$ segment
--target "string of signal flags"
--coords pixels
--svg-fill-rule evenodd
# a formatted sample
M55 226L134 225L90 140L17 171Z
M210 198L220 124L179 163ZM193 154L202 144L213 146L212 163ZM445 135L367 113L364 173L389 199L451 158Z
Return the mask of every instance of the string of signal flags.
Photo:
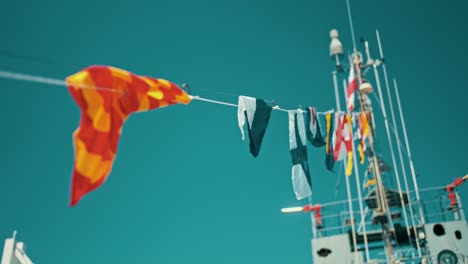
M354 112L354 94L357 90L357 82L351 70L347 93L347 107L349 113L331 110L324 112L317 112L314 107L291 110L282 109L274 103L270 104L264 100L246 96L239 96L238 105L191 95L175 83L162 79L137 75L125 70L109 66L92 65L62 80L5 71L0 71L0 77L5 78L67 87L72 97L80 109L81 113L79 127L73 132L74 154L74 162L72 176L70 206L75 207L84 196L100 187L110 174L116 157L119 140L125 121L134 113L152 110L176 104L188 104L194 100L234 107L238 108L237 118L243 142L245 139L245 126L248 134L251 155L257 158L273 110L287 112L289 120L289 143L292 162L292 183L295 195L298 200L311 196L311 180L307 152L307 140L316 148L325 147L325 166L332 172L336 161L344 161L346 165L345 175L351 175L353 163L353 140L359 140L358 148L361 164L364 164L364 155L367 145L366 141L371 127L371 117L369 112Z

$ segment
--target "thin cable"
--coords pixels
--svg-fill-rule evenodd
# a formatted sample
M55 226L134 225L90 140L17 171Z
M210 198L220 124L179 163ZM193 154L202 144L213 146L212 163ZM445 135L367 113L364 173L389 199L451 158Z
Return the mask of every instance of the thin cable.
M273 107L274 110L276 110L285 112L289 112L291 110L280 109L282 108L277 107Z
M214 100L209 99L200 97L201 96L190 96L191 99L194 100L202 101L215 104L230 106L234 107L238 107L238 105L225 102Z
M82 66L63 61L55 60L50 59L21 53L11 51L7 50L0 50L0 55L7 57L24 60L29 61L42 63L64 67L64 66L69 68L78 69L84 68L84 66Z
M396 143L398 144L398 146L402 149L403 153L408 157L409 157L409 155L407 151L402 147L404 147L400 141ZM392 134L396 137L397 131L396 133L396 128L391 124L389 122L389 126L391 129ZM378 103L379 108L382 110L382 107L379 101L380 101L379 97L374 93L372 93L375 99Z
M323 208L335 205L343 204L348 203L348 202L347 198L346 200L342 200L326 203L320 203L321 207ZM369 200L377 198L376 194L371 196L367 196L366 199L367 200ZM351 201L354 202L359 201L359 198L352 198Z
M445 190L447 186L436 186L438 187L433 187L423 188L418 191L423 192L424 192L436 190ZM413 190L410 192L414 192L417 190Z
M39 76L32 75L13 72L0 70L0 78L10 79L15 80L31 82L35 83L39 83L56 86L69 86L64 80ZM202 101L215 104L224 105L234 107L238 107L238 105L226 102L205 98L198 96L194 96L190 95L190 99L195 100ZM122 93L122 91L117 90L113 88L92 86L86 85L78 85L77 87L84 89L93 89L105 91L118 93ZM304 113L305 111L299 109L291 110L283 109L276 105L272 107L274 111L275 110L286 112L290 112L292 111ZM316 112L322 114L322 112Z
M0 55L13 58L27 60L29 61L45 63L53 65L64 66L76 69L81 69L86 67L84 66L70 63L63 61L53 60L45 58L14 52L7 50L0 50ZM68 86L64 81L57 79L49 78L40 76L36 76L0 70L0 77L11 79L27 81L52 85L61 86ZM208 91L213 93L225 95L234 97L238 97L238 95L222 91L212 90L214 89L197 88L197 90ZM82 85L80 88L84 88L95 89L99 90L115 92L119 92L112 88L89 86ZM304 113L304 110L288 110L280 108L277 105L273 107L273 110L277 110L285 112L296 111ZM237 105L232 104L219 101L216 102L221 102L220 104L237 107ZM275 104L275 101L270 99L265 99L263 100ZM207 98L203 98L199 101L204 101L209 102L210 99L202 100ZM322 114L322 112L317 112L317 114ZM214 102L216 100L211 100Z
M356 45L354 30L351 11L349 0L346 0L347 5L347 9L348 15L350 26L352 38L353 44L353 50L355 54L357 52Z
M205 91L215 94L223 95L237 98L238 96L238 95L231 93L223 91L210 89L202 88L196 88L197 91Z
M406 208L400 181L399 171L397 166L390 132L389 125L388 117L386 111L385 103L384 103L382 91L378 71L375 63L373 67L377 86L378 93L381 100L382 113L384 118L387 135L387 139L389 144L391 157L392 161L392 164L394 168L395 177L400 198L400 202L402 207L403 216L406 227L408 237L411 237L411 233L409 227L408 217L406 212ZM390 217L390 221L393 225L391 218Z
M23 60L33 62L43 63L51 65L76 69L82 69L87 66L74 64L64 61L55 60L42 57L35 56L27 54L15 52L7 50L0 50L0 56ZM206 91L211 93L234 97L238 97L238 95L228 92L217 90L202 88L198 88L195 90ZM271 103L275 101L268 99L263 100Z
M59 86L67 86L66 82L62 80L43 77L24 74L11 72L7 71L0 71L0 77L8 79L18 80L45 84Z
M349 203L348 202L347 198L346 200L341 200L332 202L324 203L318 203L316 204L320 204L321 208L325 208L341 204ZM420 189L420 191L427 191L440 190L445 188L447 186L437 186L439 187L435 187ZM366 200L374 199L378 197L374 195L366 197ZM351 199L352 202L356 202L359 201L359 198L355 198ZM413 192L414 190L410 191ZM438 200L437 201L438 203Z
M15 80L31 82L57 86L68 86L68 85L65 81L58 79L51 78L31 75L0 70L0 78L11 79ZM121 93L122 92L112 88L99 87L86 85L79 85L79 88L86 89L93 89L111 92Z
M66 67L76 69L82 69L86 67L86 66L74 64L68 62L56 60L35 56L30 55L11 51L7 50L0 50L0 56L23 60L33 62L43 63L62 67ZM201 88L197 88L196 90L205 91L212 93L217 94L234 97L238 97L238 95L231 93L217 90ZM264 100L268 102L274 102L271 100Z
M201 91L206 91L215 94L217 94L232 97L236 98L240 95L232 93L220 90L209 89L203 88L197 88L194 90ZM275 102L274 100L262 98L265 101L271 103Z
M340 181L341 177L337 177L337 181L335 186L335 190L334 199L335 200L337 199L340 185ZM342 172L343 167L339 167L338 175L341 175L341 170Z
M401 122L403 130L403 133L405 141L408 157L410 164L410 168L412 175L413 183L418 204L420 211L422 224L426 223L425 222L425 219L423 215L423 211L421 207L420 202L421 202L418 189L418 185L416 177L416 174L413 162L409 143L407 135L405 119L404 118L400 100L400 98L398 90L398 86L395 77L393 80L396 98L397 99L397 103L400 115Z
M216 104L229 106L234 107L239 107L237 106L239 105L226 102L205 98L198 96L190 95L190 98L193 100L203 101L206 102ZM289 110L280 108L279 106L273 106L272 109L275 110L286 112L299 112L303 113L306 112L300 109Z

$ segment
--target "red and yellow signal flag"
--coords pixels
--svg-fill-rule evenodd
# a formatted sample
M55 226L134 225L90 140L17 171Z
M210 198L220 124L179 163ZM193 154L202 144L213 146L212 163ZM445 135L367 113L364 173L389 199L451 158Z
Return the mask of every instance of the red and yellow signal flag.
M124 70L108 66L90 66L65 79L68 87L73 98L81 110L81 118L79 126L73 135L74 142L75 160L72 177L70 206L76 205L84 195L100 187L110 174L117 151L118 144L123 125L126 120L132 113L146 111L159 108L178 103L188 104L191 100L190 96L175 84L166 80L136 75Z

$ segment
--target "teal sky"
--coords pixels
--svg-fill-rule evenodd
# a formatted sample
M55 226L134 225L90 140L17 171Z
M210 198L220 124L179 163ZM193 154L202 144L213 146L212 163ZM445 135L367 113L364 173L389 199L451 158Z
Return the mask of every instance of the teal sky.
M306 214L281 215L281 207L304 205L306 201L296 201L291 187L291 159L289 153L287 113L273 112L259 157L255 159L250 155L247 142L242 142L235 108L193 101L189 106L179 105L134 115L125 124L116 161L110 176L101 188L87 196L74 208L68 207L73 159L72 134L79 122L79 110L65 88L0 79L0 111L3 117L0 126L0 168L0 240L6 239L16 228L34 262L51 264L122 263L311 263L310 220ZM352 47L344 0L316 1L293 0L287 1L255 0L215 1L211 0L137 1L64 1L54 0L32 1L2 1L0 12L0 69L62 79L91 64L111 65L129 70L137 74L167 79L180 84L186 82L191 85L193 94L234 103L241 94L276 101L284 108L316 106L321 112L335 107L331 72L334 63L329 60L329 29L338 28L346 51ZM466 83L468 4L460 0L434 1L362 1L351 1L356 34L369 40L374 58L378 56L375 29L380 29L389 75L397 78L420 187L444 185L468 172L468 143L465 107L468 94ZM321 203L334 200L337 175L327 172L324 165L324 150L309 146L309 164L311 168L314 201ZM385 160L391 162L383 122L377 124L378 147ZM49 60L37 60L6 56L5 51ZM468 205L468 186L462 186L463 202ZM345 198L345 186L340 184L338 199ZM382 116L374 102L377 117Z

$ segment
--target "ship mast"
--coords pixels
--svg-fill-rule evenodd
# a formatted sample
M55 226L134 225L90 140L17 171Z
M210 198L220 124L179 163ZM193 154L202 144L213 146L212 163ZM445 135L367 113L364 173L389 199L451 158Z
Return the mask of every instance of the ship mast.
M358 198L361 221L363 230L364 242L365 251L366 259L368 260L370 259L368 241L366 226L365 221L365 213L364 213L362 197L360 179L356 153L356 149L354 139L351 140L352 148L353 164L355 177L356 187L358 195ZM343 79L343 85L344 93L346 96L347 90L347 83L345 79ZM349 112L348 110L348 114L352 114Z
M356 233L355 228L355 223L353 209L351 191L350 186L349 177L345 175L345 179L347 192L348 204L350 214L351 224L352 236L354 251L354 257L357 264L358 262L358 257L357 252L358 250ZM336 118L340 119L341 112L339 98L339 94L337 78L336 71L334 71L333 74L333 79L335 94L337 111L338 115ZM343 162L343 165L346 171L346 164L347 163ZM361 217L362 215L362 206L360 209Z
M381 223L382 227L384 245L388 259L393 260L393 254L388 224L391 220L388 216L388 204L383 183L382 181L379 163L374 146L374 132L371 128L368 135L369 145L372 154L368 158L373 169L372 171L374 175L375 181L376 200L377 206L374 217L378 223ZM356 68L360 89L358 92L358 99L360 106L362 112L372 112L372 108L368 102L367 94L373 91L364 89L366 86L361 74L359 63L359 58L357 54L354 54L353 63L352 67Z
M389 232L388 223L392 221L390 217L388 217L388 204L381 176L379 164L374 146L374 132L371 128L368 135L369 145L371 152L369 159L369 162L373 168L373 172L375 180L376 203L377 207L375 211L374 219L376 219L378 223L381 223L383 236L384 246L387 257L390 261L393 261L393 252ZM349 0L346 0L349 22L353 43L353 51L352 64L349 66L355 68L357 75L359 87L358 95L358 99L361 111L366 112L373 112L366 95L372 92L371 86L365 84L362 77L360 63L360 57L357 51L352 16Z

